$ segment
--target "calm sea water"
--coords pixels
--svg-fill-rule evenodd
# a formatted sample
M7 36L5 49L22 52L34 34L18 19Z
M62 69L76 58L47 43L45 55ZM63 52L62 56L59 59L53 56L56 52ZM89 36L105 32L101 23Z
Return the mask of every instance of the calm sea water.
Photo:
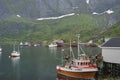
M69 50L68 46L67 48L56 48L40 47L42 46L36 47L30 47L26 46L20 47L21 56L16 58L9 58L10 53L12 52L13 48L12 46L2 46L2 53L0 55L0 80L56 80L57 76L56 67L56 65L61 63L61 52L62 54L61 50L63 49L65 50L64 52L65 54L69 53ZM85 50L86 54L90 55L94 55L99 53L100 51L99 49L94 47L95 48L85 48ZM72 49L76 51L76 48Z

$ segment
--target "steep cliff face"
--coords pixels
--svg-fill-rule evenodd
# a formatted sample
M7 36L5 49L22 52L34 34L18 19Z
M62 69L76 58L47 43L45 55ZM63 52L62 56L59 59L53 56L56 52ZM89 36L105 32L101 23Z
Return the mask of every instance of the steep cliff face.
M9 40L13 41L14 39L19 40L30 40L34 41L36 38L36 41L40 39L41 40L51 39L52 40L53 35L55 35L54 37L58 36L60 39L60 36L62 36L61 38L66 38L66 35L69 35L69 33L77 32L81 32L81 34L87 34L91 33L91 36L98 34L105 31L102 30L108 31L107 30L109 25L110 26L111 26L117 22L120 21L120 0L0 0L0 41L2 42L8 40L9 42ZM68 14L72 14L70 13L76 14L78 14L73 16L55 20L35 21L37 20L50 19L52 19L47 17L51 17L53 18L53 17L57 18L62 16L62 17ZM73 28L74 25L74 30ZM32 35L32 39L31 37Z
M90 4L89 4L92 10L98 12L102 12L106 10L110 9L116 6L116 5L120 3L120 2L118 3L118 0L90 0Z
M58 16L70 13L85 13L98 12L102 12L106 10L111 9L120 4L120 1L118 0L0 0L0 18L2 18L6 17L10 15L16 15L18 14L22 16L23 17L37 18L44 17Z

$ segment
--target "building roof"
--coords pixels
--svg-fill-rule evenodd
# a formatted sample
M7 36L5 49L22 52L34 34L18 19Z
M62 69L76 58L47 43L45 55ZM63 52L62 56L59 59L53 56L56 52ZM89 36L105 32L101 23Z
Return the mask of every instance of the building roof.
M101 46L102 47L120 47L120 37L118 38L112 38L110 39Z

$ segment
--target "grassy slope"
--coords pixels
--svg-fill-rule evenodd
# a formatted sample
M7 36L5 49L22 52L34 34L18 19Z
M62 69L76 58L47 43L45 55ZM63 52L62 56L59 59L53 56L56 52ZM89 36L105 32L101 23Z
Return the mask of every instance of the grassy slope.
M110 37L120 37L120 22L118 22L118 23L114 25L110 28L108 30L103 36Z
M76 39L75 35L76 33L80 33L81 35L81 39L84 40L88 40L94 37L94 35L100 31L100 28L97 26L96 28L96 23L95 19L91 16L86 14L79 14L81 15L76 15L55 20L46 20L40 21L32 20L24 18L19 18L15 16L14 15L9 17L4 20L0 21L0 39L2 42L5 41L11 41L15 40L20 41L33 41L31 42L46 41L44 40L50 41L54 39L63 39L67 41L69 41L71 39Z

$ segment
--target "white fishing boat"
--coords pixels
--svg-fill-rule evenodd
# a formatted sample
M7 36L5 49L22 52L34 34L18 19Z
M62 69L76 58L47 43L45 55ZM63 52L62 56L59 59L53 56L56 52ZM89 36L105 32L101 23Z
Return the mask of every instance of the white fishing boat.
M20 52L16 51L14 51L11 53L11 57L19 57L20 56Z
M77 58L75 58L71 47L71 41L70 44L70 55L71 55L73 56L69 56L65 57L65 64L59 65L57 65L56 70L57 68L57 73L61 75L75 78L88 79L94 79L95 75L98 70L96 62L91 61L91 59L87 56L83 50L79 45L79 34L78 37L78 54ZM83 53L80 53L80 49L81 51ZM63 59L62 62L63 64Z
M57 44L55 43L51 43L51 44L47 46L49 47L57 47Z
M18 50L15 49L15 45L14 44L13 50L10 56L13 57L19 57L20 55L19 47L18 45Z

